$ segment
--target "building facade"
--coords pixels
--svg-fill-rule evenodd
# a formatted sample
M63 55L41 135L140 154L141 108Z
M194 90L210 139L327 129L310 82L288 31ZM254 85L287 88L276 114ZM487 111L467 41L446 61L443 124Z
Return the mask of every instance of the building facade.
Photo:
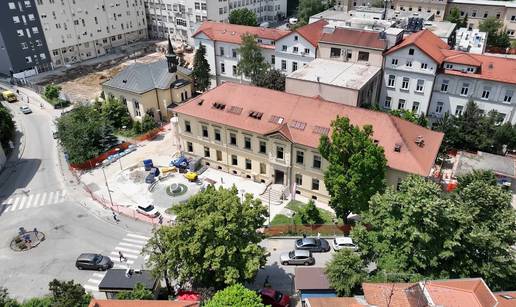
M317 150L320 136L330 133L330 123L338 116L347 116L352 124L362 126L368 124L373 126L373 137L376 143L383 147L388 161L387 182L391 185L395 185L408 174L429 175L442 140L443 134L416 125L385 113L352 107L319 99L295 95L252 86L227 82L173 109L178 119L177 133L179 137L181 152L188 156L202 157L205 165L260 182L279 184L289 187L290 191L308 198L328 202L329 196L324 185L323 173L328 165Z
M144 8L143 0L96 0L86 1L64 0L35 0L53 66L57 67L82 61L110 53L116 48L147 38L147 26Z
M417 13L424 12L433 14L434 20L439 21L443 20L446 12L447 6L447 0L395 0L391 2L390 9L398 11L405 11Z
M190 1L184 0L145 0L145 7L147 16L149 33L151 37L158 38L165 38L169 36L175 40L194 45L194 41L192 37L204 20L209 20L223 22L227 22L231 11L237 9L246 8L256 13L258 23L277 21L286 17L286 12L287 0L245 0L241 1L227 0L222 1L194 0Z
M50 56L38 13L36 8L36 4L34 0L27 0L25 1L2 1L0 4L0 73L8 76L13 75L13 77L21 79L38 73L52 69Z

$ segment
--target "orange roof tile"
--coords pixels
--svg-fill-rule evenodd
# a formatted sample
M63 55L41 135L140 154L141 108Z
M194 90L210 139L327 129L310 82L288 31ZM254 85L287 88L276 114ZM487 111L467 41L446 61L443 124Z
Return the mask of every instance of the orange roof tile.
M425 286L434 303L435 304L450 307L460 307L464 306L473 307L491 307L497 304L496 298L481 278L473 278L469 279L456 279L437 281L430 281L426 282Z
M353 297L327 297L321 298L323 297L319 298L309 298L305 299L309 302L309 307L361 307L366 306L368 305L364 305L359 302Z
M429 175L443 138L443 134L417 125L386 113L358 108L314 98L297 95L241 84L227 82L175 108L175 112L209 121L226 125L264 135L276 132L280 133L295 143L314 148L319 146L320 133L315 133L314 130L329 129L331 121L335 119L337 115L348 117L353 125L363 126L369 124L373 126L373 138L384 148L388 166L393 169L424 176ZM232 105L244 108L240 115L228 112ZM261 120L256 119L248 116L250 111L263 112ZM294 128L291 124L295 121L305 123L304 129ZM226 104L225 110L217 109L211 106L216 102ZM424 146L420 147L414 143L418 135L424 139ZM275 115L284 119L280 124L272 122L270 118ZM400 152L393 151L397 143L402 146ZM203 103L199 106L201 99Z
M386 55L409 46L414 45L431 58L436 62L440 64L442 63L445 57L441 49L449 49L450 47L437 36L428 30L425 29L413 34L412 34L407 37L399 44L393 47L385 52Z
M396 306L397 307L424 307L428 306L427 301L422 290L417 283L363 283L362 285L364 292L364 296L368 304L380 307Z
M90 302L89 307L199 307L199 302L183 301L174 301L152 300L108 300L92 299Z
M498 303L497 307L515 307L516 305L516 291L508 291L504 292L500 292L494 293L495 296L499 304Z
M310 43L315 47L317 47L320 40L323 34L323 29L328 23L323 19L322 19L315 22L301 27L294 31L298 33Z
M244 34L253 34L260 38L275 41L282 37L291 33L291 31L282 30L271 28L256 27L224 23L209 21L205 21L191 37L196 37L199 33L203 33L208 36L211 40L237 44L241 44L241 36Z
M470 54L465 52L454 50L443 50L441 51L445 56L445 58L443 62L447 62L461 64L475 66L480 66L481 62L476 59Z
M385 50L387 45L386 40L379 37L379 32L363 30L344 28L340 28L336 27L332 33L323 33L321 37L320 42L354 46L375 49Z

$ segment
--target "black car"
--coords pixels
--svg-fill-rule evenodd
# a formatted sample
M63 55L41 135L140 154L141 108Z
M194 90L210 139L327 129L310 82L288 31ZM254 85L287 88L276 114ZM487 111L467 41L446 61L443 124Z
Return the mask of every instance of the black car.
M295 244L295 248L299 250L308 250L312 252L326 252L330 251L330 246L327 240L318 238L304 238L296 240Z
M109 257L100 254L90 253L83 253L77 258L76 263L76 267L80 270L84 269L91 270L101 270L99 271L107 270L113 267L114 263Z

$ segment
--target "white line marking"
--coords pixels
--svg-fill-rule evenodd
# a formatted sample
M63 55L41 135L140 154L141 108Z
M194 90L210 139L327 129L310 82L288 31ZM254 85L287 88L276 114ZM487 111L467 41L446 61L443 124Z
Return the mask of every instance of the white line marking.
M28 201L28 198L26 197L21 197L19 205L17 209L15 210L19 210L23 209L24 206L26 201Z
M39 199L41 195L41 193L37 193L39 194L36 194L34 198L34 202L33 203L35 207L39 205ZM28 205L27 208L31 206L32 204L30 205Z
M91 284L95 284L98 285L101 281L101 279L98 279L90 278L87 282Z
M15 211L19 202L21 198L14 198L14 200L11 207L10 206L11 210L11 211Z
M128 268L127 265L117 264L119 263L115 264L114 264L113 268L118 269L126 269Z
M137 257L139 256L136 256L128 254L126 255L127 254L123 254L126 258L135 259L139 258ZM111 252L111 255L118 256L119 256L119 253L117 252Z
M137 254L139 255L141 251L137 249L133 249L121 247L117 246L116 248L115 246L115 250L117 250L129 253Z
M140 240L134 239L125 238L121 241L133 242L134 243L138 243L144 245L148 242L144 240Z
M46 203L47 197L48 193L43 193L42 196L41 200L39 204L39 206L44 206Z
M57 202L63 202L64 200L64 191L62 190L63 191L58 191L58 195L56 203Z
M95 277L99 277L102 278L106 275L105 271L104 273L93 273L94 278Z
M84 285L83 286L85 289L86 290L98 292L99 290L98 286Z
M146 240L150 239L150 237L143 236L135 234L129 233L128 232L127 236L135 238L138 238Z
M124 246L130 247L141 248L139 249L143 248L143 245L129 243L121 242L120 241L119 245Z
M48 194L49 196L47 202L47 204L52 204L53 202L53 200L54 192L49 192Z

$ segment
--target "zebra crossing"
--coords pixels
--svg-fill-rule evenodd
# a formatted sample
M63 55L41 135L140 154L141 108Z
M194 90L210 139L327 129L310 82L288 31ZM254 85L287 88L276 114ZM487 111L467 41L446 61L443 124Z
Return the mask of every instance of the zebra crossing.
M113 269L117 269L138 268L144 264L148 260L148 256L142 258L141 253L142 249L149 239L149 237L131 233L128 233L108 255L114 263ZM98 286L107 272L103 272L94 272L91 276L83 285L86 291L92 292L95 297L105 296L99 292ZM127 260L121 262L119 256L119 250Z
M0 203L0 212L11 212L49 205L61 203L65 201L66 194L66 190L60 190L58 191L49 191L38 193L23 194L19 194L13 195L8 198Z

